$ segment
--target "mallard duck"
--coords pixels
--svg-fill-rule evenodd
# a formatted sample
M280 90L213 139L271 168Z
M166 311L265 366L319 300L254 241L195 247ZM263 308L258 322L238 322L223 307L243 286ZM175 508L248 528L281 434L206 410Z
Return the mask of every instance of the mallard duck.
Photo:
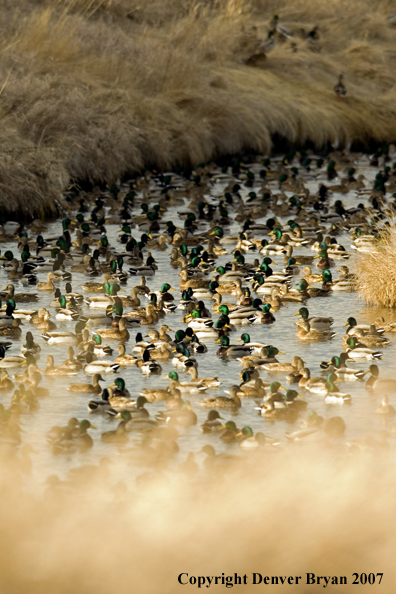
M326 383L327 379L318 377L311 378L310 370L308 368L304 368L300 371L301 377L298 383L299 387L304 388L311 392L315 394L323 395L327 394ZM337 379L335 375L333 379Z
M362 379L364 375L363 371L349 367L345 364L349 356L345 353L343 353L338 357L334 355L329 363L322 363L321 367L327 371L332 371L337 377L339 379L343 381L358 381Z
M239 387L240 386L234 385L225 393L229 393L229 397L220 396L209 398L205 398L200 401L199 404L204 407L209 408L228 408L237 409L241 407L241 401L238 395Z
M329 376L326 383L327 393L324 399L327 404L342 404L351 402L351 395L346 393L341 393L337 387L336 387L331 378L333 374Z
M325 331L329 331L334 321L332 317L309 317L309 313L308 308L304 307L299 309L295 316L299 315L302 317L297 321L297 325L300 325L300 323L308 322L310 329L315 330ZM303 324L303 328L306 326Z
M91 357L87 358L87 363L84 368L84 372L89 375L92 375L106 373L114 373L118 371L120 365L113 361L104 359L99 360L95 360Z
M0 336L8 336L11 338L15 339L19 339L22 333L22 331L20 327L21 325L21 320L19 319L13 319L12 324L9 326L0 326Z
M101 387L99 383L100 381L104 381L101 375L97 373L93 377L92 384L84 383L86 384L71 384L67 387L69 391L94 393L98 394L102 392Z
M228 336L224 335L214 342L221 343L221 347L217 350L217 356L234 358L243 357L251 353L252 351L251 347L245 344L241 345L230 345L230 340Z
M125 380L120 377L115 380L113 384L107 387L109 388L113 388L112 391L112 397L118 397L129 398L130 400L131 396L129 391L125 386Z
M16 308L16 304L14 300L10 299L5 306L0 309L0 323L2 324L4 318L12 318L30 321L38 314L38 310L31 310ZM1 300L0 305L1 307Z
M66 367L55 367L54 364L54 359L52 355L47 356L46 364L47 366L44 372L45 375L55 375L59 376L76 375L78 371L75 371Z
M13 390L15 386L10 377L9 376L7 371L3 369L0 373L0 391L8 391Z
M162 368L159 364L154 361L150 360L150 351L155 345L150 345L146 347L142 354L142 358L137 361L137 366L141 371L144 375L157 374L162 373Z
M107 273L103 275L103 279L102 282L88 282L81 285L81 287L85 292L92 293L105 293L104 284L109 282L112 278L110 274Z
M195 383L201 386L206 386L207 388L211 388L218 387L221 383L217 377L210 378L204 377L206 378L198 378L198 371L196 366L190 366L186 373L192 376L189 383Z
M106 282L104 285L104 290L105 294L96 295L95 297L85 297L84 302L91 308L95 308L106 309L110 305L114 304L114 298L117 294L120 289L119 285L115 283L113 284Z
M75 309L67 307L67 302L65 296L60 296L59 301L60 308L57 311L56 316L55 314L56 319L66 321L77 321L80 316L80 312Z
M222 426L222 422L218 419L222 419L218 411L214 409L208 412L208 416L204 423L201 424L200 428L202 433L210 433L218 430Z
M27 352L28 352L32 354L36 354L40 352L42 350L41 349L40 345L36 344L34 341L32 333L29 330L26 334L26 343L21 347L21 351L24 356Z
M124 343L120 343L118 347L115 350L119 352L119 355L114 359L114 363L116 363L120 365L121 366L128 366L135 365L138 359L135 356L127 354L125 351L125 345Z
M201 278L189 278L187 270L183 269L179 275L181 278L180 285L180 289L184 290L189 288L196 289L200 288L207 289L209 288L209 281Z
M367 371L362 374L365 375L369 372L371 375L367 381L365 385L366 389L375 391L379 390L387 392L396 392L396 380L391 378L379 378L379 370L378 365L372 364Z
M243 333L239 339L237 339L237 342L242 341L244 346L249 347L250 349L250 353L255 353L253 352L261 353L262 349L268 347L262 343L258 342L252 342L248 333Z
M59 280L59 277L55 274L53 272L49 272L47 276L47 282L42 282L37 284L36 286L37 290L54 292L55 291L54 280Z
M87 407L89 413L95 413L106 414L110 416L116 416L117 412L110 404L109 400L111 392L107 389L104 389L101 395L101 399L94 399L89 401Z
M283 363L279 362L267 363L262 366L263 368L272 373L277 372L293 373L294 372L299 371L304 368L305 362L298 356L294 356L291 363Z
M352 336L360 332L366 333L371 330L372 331L371 325L359 324L358 326L356 319L353 317L349 317L347 321L343 326L347 327L346 334ZM374 327L375 330L378 336L381 336L385 331L385 329L381 327L379 328Z
M358 340L360 344L366 347L383 347L388 346L391 342L389 339L377 332L375 325L371 325L368 331L356 330L353 336Z
M42 331L47 332L52 332L56 330L57 329L57 325L53 322L50 319L50 314L47 309L46 311L44 308L42 316L43 316L42 319L37 322L37 328Z
M181 382L179 380L178 372L172 371L165 377L170 379L172 383L172 388L177 388L183 394L187 393L191 394L205 391L210 387L204 382L200 383L194 380L194 379L189 381Z
M102 393L100 402L99 406L104 408L99 410L99 412L104 412L112 416L116 416L120 412L124 410L129 410L135 407L135 401L128 397L122 396L115 396L113 393L112 388L108 387ZM95 400L91 400L88 406L91 405L95 408ZM110 408L106 407L105 401ZM92 412L96 412L94 409Z
M65 331L53 331L49 332L46 332L41 335L48 344L78 344L78 339L77 335L71 332Z
M5 299L6 303L11 300L18 303L34 302L38 300L37 294L33 293L19 293L15 294L15 288L13 284L8 284L6 288L6 292L0 293L0 297Z
M275 322L276 320L275 316L271 313L271 304L267 303L262 305L262 311L256 311L249 319L250 323L256 324L254 323L269 324Z
M113 350L109 345L105 345L102 343L102 339L100 335L98 334L94 334L91 340L93 341L94 347L94 351L93 349L94 354L100 357L108 355L112 356Z
M334 291L355 292L357 285L357 279L355 275L350 273L347 266L341 266L339 270L336 271L342 275L333 282L332 289Z
M68 349L68 359L63 363L62 363L60 367L69 369L69 370L77 372L78 371L82 368L82 364L75 358L74 351L73 347L70 346Z
M0 357L2 357L0 360L0 369L11 369L19 367L27 363L26 357L22 356L9 356L5 357L5 351L4 347L0 346Z
M103 338L113 339L118 341L124 343L128 341L130 337L130 335L127 329L125 320L122 317L119 321L118 328L101 328L97 330L97 334L98 334Z
M315 328L311 328L309 320L301 319L297 330L296 335L300 340L330 340L337 334L329 330Z
M365 347L360 344L355 336L350 336L346 342L346 353L348 354L348 358L353 360L366 359L378 359L382 358L382 351L375 351L369 348Z
M375 413L378 414L386 416L394 416L396 413L395 408L391 405L389 403L389 398L386 394L382 399L380 407L376 409Z
M302 271L304 276L303 275L304 280L309 284L322 282L321 281L322 279L322 275L313 273L311 267L307 266L305 266Z

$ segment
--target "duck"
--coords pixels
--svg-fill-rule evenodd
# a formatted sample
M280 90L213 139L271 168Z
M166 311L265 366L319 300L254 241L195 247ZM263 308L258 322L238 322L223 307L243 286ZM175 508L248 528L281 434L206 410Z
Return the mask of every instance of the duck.
M0 336L7 336L14 339L19 339L22 333L22 331L20 327L21 325L21 320L19 319L13 319L12 324L8 326L0 326Z
M82 369L82 364L75 358L74 351L73 347L70 346L68 349L68 358L65 362L61 364L60 368L66 368L69 370L76 372Z
M12 390L16 387L15 386L8 374L8 372L4 369L3 368L0 372L0 391L8 391Z
M93 393L98 394L102 392L101 386L100 386L99 382L104 380L100 374L96 373L93 377L92 384L87 383L81 384L70 384L67 389L74 392L82 392Z
M37 329L38 329L45 332L52 332L56 330L57 329L57 325L50 319L50 314L48 310L44 309L42 315L42 319L37 322Z
M119 321L118 328L110 327L112 328L101 328L97 330L97 334L98 334L103 338L113 339L118 341L124 343L128 341L130 337L130 335L127 329L125 320L122 317Z
M295 316L299 315L302 317L297 321L297 325L300 322L308 322L310 329L315 330L325 331L329 331L334 321L333 317L309 317L309 310L305 307L301 307Z
M391 417L395 416L396 412L394 407L389 403L389 398L386 394L382 399L381 402L381 406L375 410L375 413L378 414L385 416Z
M351 337L357 333L367 332L371 330L371 325L361 324L357 324L356 318L352 317L349 317L343 327L347 327L346 334ZM376 332L379 336L385 332L385 328L381 327L379 329L375 328Z
M87 362L84 368L84 372L88 375L102 374L113 373L117 372L120 366L120 365L110 360L103 359L97 360L93 360L92 355L88 358L87 356Z
M330 362L321 364L321 367L326 370L326 372L331 370L337 377L339 379L343 381L358 381L362 379L365 374L362 370L355 369L348 366L346 364L348 357L347 353L342 353L339 357L333 356Z
M375 391L379 390L387 392L396 392L396 380L391 378L379 378L379 369L376 364L372 364L367 371L362 374L365 375L369 372L371 375L366 382L365 387L368 390Z
M189 381L180 382L178 372L172 371L165 377L170 379L173 383L172 382L172 387L176 387L182 394L193 394L199 392L206 391L210 387L207 382L202 381L202 382L193 379Z
M4 292L0 293L0 297L5 299L6 302L12 300L19 303L34 302L38 300L37 294L33 293L19 293L15 294L15 288L13 284L8 284L6 288L6 293Z
M39 283L36 285L36 289L40 291L48 291L53 292L55 291L54 280L59 280L59 278L55 273L51 272L49 272L47 276L47 282L43 282Z
M214 342L222 344L221 345L217 352L217 355L222 357L233 358L243 357L251 353L252 351L251 347L245 344L241 345L230 345L230 340L228 336L224 335Z
M304 368L305 362L298 356L293 356L291 363L274 362L266 363L261 367L272 373L280 372L287 373L294 373L299 371Z
M34 341L32 333L29 330L26 334L26 343L21 347L21 351L24 356L27 352L28 352L34 355L38 353L42 350L41 349L40 345L36 344Z
M342 404L351 402L351 395L347 393L341 393L337 387L333 382L331 378L332 374L329 379L329 376L326 383L327 393L325 396L324 400L326 404Z
M200 406L213 409L218 408L226 408L237 409L241 407L241 401L238 395L239 386L233 384L226 393L228 393L230 397L220 396L209 398L204 398L199 402Z
M121 342L119 345L116 349L119 353L119 354L114 360L114 362L123 367L126 366L136 365L138 358L133 355L128 354L126 353L125 344Z
M201 386L205 386L208 388L213 388L218 387L221 383L217 377L213 377L209 378L208 377L202 378L198 378L198 371L196 366L190 366L185 374L192 375L191 379L189 383L195 383Z
M366 359L378 359L382 358L382 351L375 351L369 348L365 347L360 344L355 336L350 336L346 342L346 353L348 354L348 358L353 360Z
M262 349L267 347L268 346L263 343L259 342L252 342L249 334L247 333L242 333L239 339L237 339L237 342L242 341L244 346L248 347L250 349L250 353L261 353Z
M272 312L271 304L266 303L262 305L262 310L258 311L249 318L249 321L254 324L257 323L266 324L270 324L276 321L276 319Z
M125 381L123 378L119 377L107 388L112 388L112 398L117 398L119 397L126 398L130 399L131 397L129 390L125 387Z
M314 328L312 328L309 321L301 318L297 329L296 336L301 340L330 340L337 334L330 330Z
M77 373L78 372L70 368L66 367L55 367L54 364L54 359L52 355L47 356L46 364L47 366L44 372L45 376L46 375L54 376L53 375L61 376L76 375Z
M101 395L100 399L93 399L88 402L87 409L89 413L93 413L106 414L114 418L117 414L117 411L112 407L109 401L110 396L111 392L107 389L104 389Z
M78 344L78 339L77 335L71 332L67 331L56 330L54 331L45 332L41 335L48 344Z
M218 410L214 409L208 412L207 418L200 426L201 432L205 434L214 432L219 430L222 425L220 419L224 419L219 414Z
M61 295L59 298L59 303L60 307L57 311L55 318L59 320L68 321L77 321L80 317L80 312L70 306L68 309L67 304L66 297Z
M155 345L150 345L145 348L142 354L142 358L137 361L137 367L141 370L142 374L146 375L155 374L159 374L163 371L161 365L150 359L150 351Z
M304 368L300 371L301 377L298 383L298 386L307 390L312 393L322 395L326 395L327 393L326 383L327 379L321 377L317 377L311 378L310 370L308 368ZM337 379L335 375L333 379ZM330 373L327 377L329 378Z
M113 352L113 350L109 345L105 345L102 343L102 339L100 335L98 334L94 334L91 339L94 345L94 351L93 349L94 354L100 357L108 355L111 356Z
M23 356L5 356L6 351L4 347L0 345L0 369L11 369L19 367L23 365L27 364L27 359Z

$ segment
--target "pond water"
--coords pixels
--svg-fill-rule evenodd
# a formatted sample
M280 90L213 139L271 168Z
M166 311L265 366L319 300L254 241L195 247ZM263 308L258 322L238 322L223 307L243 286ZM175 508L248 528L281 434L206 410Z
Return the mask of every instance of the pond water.
M42 386L50 389L50 397L41 399L39 409L28 415L22 415L23 443L31 443L34 449L32 481L42 485L50 474L65 475L70 467L98 460L105 455L113 459L123 456L125 450L143 439L140 433L129 433L129 443L122 446L103 443L100 438L102 432L116 428L118 421L101 415L88 415L87 404L92 395L67 391L69 383L87 382L87 376L81 370L76 376L51 378L43 375ZM301 305L288 302L275 313L276 322L271 325L245 325L229 336L233 344L244 330L255 340L278 347L285 354L277 356L280 362L290 362L294 354L302 357L314 377L320 374L319 363L340 354L346 319L352 315L361 323L369 323L381 315L387 318L391 317L389 310L377 307L367 307L355 293L333 292L330 297L310 299L307 304L311 316L331 315L334 319L333 329L337 334L331 341L305 342L296 338L295 314ZM308 403L307 411L314 410L325 418L340 414L346 423L345 443L371 435L378 436L389 423L375 413L382 396L372 394L365 389L364 382L339 382L341 389L351 394L351 405L328 405L323 398L302 390L298 391ZM47 442L46 433L53 425L65 425L70 417L89 418L97 429L89 431L94 440L94 447L87 452L54 456ZM198 464L201 459L199 452L204 444L211 443L217 451L238 452L238 444L226 445L219 440L218 434L204 435L200 432L200 424L206 419L208 410L197 405L202 395L188 396L199 422L186 430L180 427L178 443L180 450L171 465L175 466L187 458L188 452L196 452ZM285 437L286 432L298 428L299 420L293 427L285 420L270 421L257 413L255 399L245 398L238 412L220 411L225 420L233 419L238 427L249 426L255 431L277 439L287 448L295 448ZM207 353L195 355L198 361L200 377L217 376L221 383L220 388L206 391L205 396L222 395L231 385L240 383L239 375L241 368L239 361L221 359L215 355L219 345L209 339ZM145 387L167 387L169 380L162 378L175 368L170 362L161 362L163 370L162 375L145 377L136 366L121 368L117 374L104 376L103 387L112 383L115 377L123 377L133 398ZM30 329L42 349L37 364L43 370L47 356L52 353L57 366L67 358L67 345L48 345L34 326L24 321L21 341L14 341L7 355L19 354L26 332ZM164 251L151 250L158 265L155 275L146 279L151 291L159 290L163 283L168 282L177 289L180 283L179 270L170 266L170 248ZM232 176L213 169L211 192L205 195L206 200L217 204ZM393 377L396 342L389 333L391 344L383 349L383 357L379 364L381 377ZM351 191L347 194L333 193L328 200L330 206L339 198L347 208L362 202L368 204L369 195ZM366 188L370 189L378 169L370 166L368 156L362 155L356 161L356 172L366 177ZM331 185L327 180L325 168L304 174L304 183L314 194L320 183ZM186 212L189 202L186 198L184 206L170 207L163 220L172 220L177 227L183 227ZM160 320L157 327L166 322L173 331L187 326L181 322L184 310L177 309ZM54 320L55 310L48 305L54 296L47 292L39 292L40 301L36 304L20 304L20 308L48 307ZM118 242L120 224L108 224L106 229L110 244L120 251L124 247ZM61 218L48 224L43 238L61 235ZM83 292L80 285L88 279L84 274L72 273L73 292ZM129 329L131 337L126 346L127 353L131 353L137 331L148 332L149 326ZM164 401L146 405L151 417L164 408ZM233 260L231 252L235 245L225 245L228 255L218 258L217 266ZM140 277L131 276L123 287L127 294L140 281ZM257 174L254 186L247 188L242 184L241 195L245 199L249 192L262 186ZM336 239L350 252L351 236L346 232ZM284 374L271 375L262 369L261 376L264 381L275 379L283 382ZM225 228L226 234L238 234L241 223L233 222ZM274 271L283 269L283 255L272 257ZM74 331L74 322L57 322L58 329ZM5 287L8 282L6 269L0 268L0 287ZM2 254L8 249L18 252L14 241L1 244ZM255 250L244 255L248 263L261 256ZM16 291L37 291L33 285L27 289L15 280ZM351 362L355 368L367 370L370 362ZM6 407L9 403L12 393L2 393L0 399ZM309 247L295 249L296 254L313 255ZM135 212L140 214L141 192L137 192ZM258 173L262 166L259 162L248 165L251 170ZM199 231L207 231L211 222L199 222ZM172 183L183 184L183 179L172 173ZM278 182L269 182L268 187L278 193ZM141 233L137 225L131 231L136 239ZM353 273L353 254L346 263ZM150 189L158 191L158 183L151 181ZM236 298L228 294L223 300L236 302ZM178 370L181 381L190 377ZM143 470L131 468L131 477ZM266 216L257 222L264 222L272 215L270 211ZM300 275L293 278L293 287L299 282ZM84 304L84 315L89 316L88 306ZM104 340L114 348L118 342ZM213 302L205 299L206 304L211 310ZM38 281L44 281L47 274L42 274ZM280 219L284 225L290 215ZM274 167L278 161L275 157L271 162ZM302 412L301 419L306 418L307 412ZM266 237L254 232L255 237ZM175 292L176 301L181 293Z

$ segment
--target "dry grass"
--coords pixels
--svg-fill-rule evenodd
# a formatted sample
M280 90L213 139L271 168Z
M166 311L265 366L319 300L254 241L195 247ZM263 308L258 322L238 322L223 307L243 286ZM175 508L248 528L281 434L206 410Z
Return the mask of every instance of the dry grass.
M357 252L356 261L356 270L358 281L358 291L365 302L370 305L381 305L387 307L396 307L396 219L393 217L387 232L382 234L381 240L377 241L371 253Z
M367 0L302 1L224 0L189 1L87 0L5 0L0 7L0 112L2 116L0 159L0 205L3 210L31 214L46 215L53 213L55 197L59 199L69 180L82 179L110 182L149 165L167 169L178 164L194 164L245 149L270 152L274 133L292 143L312 142L318 149L329 143L348 144L352 142L391 142L396 136L395 84L396 80L395 28L389 26L386 17L393 9L393 2L372 3ZM275 12L293 33L293 38L277 45L260 67L247 66L243 61L253 51L256 41L266 37L268 22ZM315 25L319 25L321 52L312 51L300 32L310 30ZM332 90L341 69L349 92L347 101L339 101ZM291 43L297 43L297 53L292 51Z
M51 481L42 495L28 494L15 462L1 467L8 475L1 482L0 531L2 591L11 594L26 592L33 594L68 594L75 591L90 594L130 594L132 589L144 594L166 594L182 590L177 580L181 572L196 576L247 574L248 585L227 590L252 593L264 586L252 584L252 572L275 576L304 576L298 586L276 585L276 592L301 592L318 591L318 586L306 586L305 573L310 572L320 576L347 576L347 584L338 588L329 586L329 591L355 592L352 573L384 573L382 584L365 588L387 594L394 591L395 499L395 479L393 453L363 455L335 460L340 452L315 446L315 454L305 445L283 454L264 451L244 457L243 468L226 474L203 471L190 475L180 473L149 474L135 488L123 480L133 472L133 465L124 452L121 458L115 454L108 471L94 473L94 465L70 475L65 482ZM201 591L225 592L225 586L212 586ZM197 586L185 585L184 592L198 591Z

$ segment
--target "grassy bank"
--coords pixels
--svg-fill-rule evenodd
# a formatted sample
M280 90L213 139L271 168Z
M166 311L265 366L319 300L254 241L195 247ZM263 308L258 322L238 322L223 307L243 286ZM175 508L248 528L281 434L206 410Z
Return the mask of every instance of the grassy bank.
M396 79L396 29L387 18L394 2L373 3L366 0L301 1L227 0L194 2L148 0L145 4L134 0L5 0L0 7L0 113L2 119L0 157L0 205L3 211L18 211L22 214L51 215L71 179L85 179L109 182L150 165L169 170L173 165L207 161L219 155L245 149L269 152L275 134L292 143L312 142L318 149L329 143L348 144L355 141L393 142L396 137L395 83ZM267 38L269 22L275 13L292 34L283 41L277 32L275 47L252 66L244 61L256 53L259 42ZM333 89L342 70L348 93L346 100L338 99ZM319 39L312 43L306 34L318 25Z

